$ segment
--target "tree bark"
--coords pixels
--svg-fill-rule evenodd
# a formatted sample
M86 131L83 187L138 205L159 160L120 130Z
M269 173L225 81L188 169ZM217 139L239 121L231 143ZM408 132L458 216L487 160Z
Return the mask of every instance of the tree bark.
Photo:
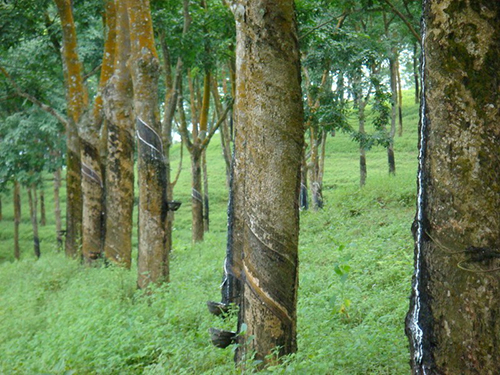
M13 201L14 205L14 255L15 259L19 260L20 258L19 233L19 228L21 220L21 204L20 187L18 182L14 181Z
M67 102L68 122L66 131L67 139L67 180L66 187L67 193L66 216L66 236L65 251L68 256L76 257L80 250L82 231L82 207L81 170L80 143L78 131L78 125L84 112L88 107L88 99L87 92L83 84L82 66L78 56L76 32L73 16L71 0L54 0L61 20L63 42L62 57L67 95Z
M94 103L93 114L91 118L83 117L80 124L82 171L83 213L83 224L82 255L85 263L92 264L102 256L105 236L105 206L104 179L105 169L101 159L101 129L104 121L103 110L103 92L113 73L116 45L116 14L114 1L107 0L105 9L107 31L101 68L101 72L97 95Z
M168 208L166 193L166 172L162 141L160 135L160 126L158 106L158 82L160 70L160 65L155 45L149 0L127 0L130 30L131 50L131 58L128 64L131 68L134 91L134 109L137 120L138 152L139 206L139 240L138 263L138 288L145 288L151 283L157 283L168 281L169 275L169 255L166 249L166 221Z
M45 200L43 187L41 187L40 190L40 224L41 226L45 226L46 224L46 217Z
M417 105L420 101L420 86L419 67L418 57L417 53L418 49L418 45L419 44L415 43L413 51L413 71L415 90L415 102Z
M107 129L107 148L105 193L106 209L104 249L105 260L129 269L131 265L134 191L134 163L133 159L134 139L133 91L131 74L127 66L127 62L130 55L130 45L129 24L126 1L116 2L116 42L114 60L114 72L103 91L105 121Z
M221 142L222 151L225 163L226 177L226 185L228 188L230 184L231 164L231 139L230 130L226 119L222 124L220 128L220 132ZM220 101L220 97L218 89L217 81L214 79L212 79L212 86L211 88L215 106L215 109L218 117L222 116L222 105ZM224 86L226 89L224 93L228 95L226 86Z
M37 197L36 189L33 185L27 189L28 195L29 204L30 212L30 217L32 225L33 237L34 253L36 258L39 259L41 254L40 251L40 243L38 230L37 211L38 200Z
M277 2L269 0L256 1L242 0L235 3L234 10L237 27L237 79L235 159L235 170L233 190L233 250L242 258L241 278L244 288L239 315L239 331L244 322L248 329L239 339L240 345L237 349L236 358L240 362L254 352L257 359L265 360L278 347L278 356L294 352L296 348L296 303L298 280L298 250L300 170L303 141L303 118L299 54L293 2L289 0Z
M399 58L398 55L395 61L396 65L395 67L397 82L397 90L398 100L397 104L398 110L398 120L399 126L398 131L398 135L400 138L403 134L403 122L402 101L402 86L400 69Z
M201 152L194 144L194 146L191 152L191 162L192 184L192 195L191 193L192 201L192 240L194 243L203 241L204 235L203 210L203 203L201 163Z
M359 149L360 153L360 187L365 186L366 182L367 175L366 156L366 151L364 145L362 144ZM365 128L365 109L367 102L361 99L358 102L358 111L359 133L363 135L366 135Z
M306 156L306 146L304 146L302 155L301 172L301 184L300 191L299 206L301 210L308 210L309 206L308 190L307 185L308 187L308 177L307 179L308 171L308 166Z
M397 77L396 66L397 52L393 49L391 52L391 57L389 58L390 66L390 74L391 98L391 127L389 133L389 146L387 147L389 174L394 176L396 172L395 158L394 151L394 137L396 132L397 112L398 105L397 84Z
M500 61L500 3L495 1L445 1L424 1L423 34L423 73L418 184L418 204L415 225L415 270L410 308L406 321L407 333L410 340L412 370L414 374L500 374L500 321L500 203L500 129L499 125L500 91L499 81Z
M54 209L56 229L56 237L59 250L62 248L63 242L62 235L63 237L62 228L61 218L60 199L61 173L61 170L59 167L54 173Z
M208 173L206 155L206 148L202 152L202 158L201 163L202 161L203 183L203 222L204 232L209 232L210 218L209 214L210 212L209 202L208 183Z

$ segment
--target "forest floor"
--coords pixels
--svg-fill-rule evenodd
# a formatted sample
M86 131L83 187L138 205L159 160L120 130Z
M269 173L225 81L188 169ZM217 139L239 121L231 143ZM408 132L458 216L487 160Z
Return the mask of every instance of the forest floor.
M0 374L223 374L252 372L256 364L249 360L242 369L235 370L233 362L234 348L217 349L211 345L208 332L210 326L235 330L235 315L225 322L207 313L206 300L219 300L223 261L225 257L227 193L219 138L215 136L207 154L210 187L211 225L203 243L191 246L189 158L185 155L181 177L174 194L184 204L176 214L171 265L171 284L156 288L150 296L136 289L136 265L129 271L116 268L86 268L58 251L55 239L52 184L46 183L47 226L40 228L42 258L36 262L33 255L31 229L26 194L23 198L21 232L21 261L13 261L13 208L10 198L3 198L4 215L0 227ZM300 283L298 309L298 352L280 364L269 368L265 373L318 374L409 374L409 356L407 340L404 334L404 319L408 308L413 264L413 245L411 226L415 211L416 188L418 107L413 101L412 92L406 92L404 104L404 135L395 139L396 177L388 177L386 150L378 146L367 153L368 178L366 187L359 189L359 157L357 145L347 135L339 133L328 139L324 187L325 208L319 212L303 211L301 215L300 256ZM179 149L177 145L173 150L173 168L176 172ZM138 239L134 233L134 247Z

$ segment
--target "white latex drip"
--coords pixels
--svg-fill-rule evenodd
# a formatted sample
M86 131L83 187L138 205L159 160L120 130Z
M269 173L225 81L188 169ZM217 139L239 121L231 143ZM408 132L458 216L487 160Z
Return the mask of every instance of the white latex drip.
M418 368L422 365L422 373L426 375L426 371L425 367L422 363L423 359L423 331L419 323L419 318L421 307L420 282L421 272L421 255L424 230L423 226L424 214L424 177L423 173L425 158L426 141L425 137L427 125L426 112L426 102L425 93L426 89L425 82L425 78L426 58L424 48L426 36L426 28L425 17L423 17L422 24L422 56L421 93L421 100L422 100L420 117L421 117L420 141L419 158L418 156L419 164L418 174L417 219L416 258L415 262L416 266L414 277L415 281L413 288L414 296L414 304L410 322L410 329L412 334L413 346L415 351L414 356L415 366L418 373ZM424 10L427 1L424 0Z

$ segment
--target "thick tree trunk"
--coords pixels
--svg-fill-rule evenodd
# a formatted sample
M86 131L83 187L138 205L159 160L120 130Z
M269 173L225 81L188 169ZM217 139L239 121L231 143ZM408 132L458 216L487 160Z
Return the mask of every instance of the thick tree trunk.
M233 190L234 215L233 220L233 251L243 259L241 280L245 284L239 315L239 330L244 322L248 326L245 334L239 338L240 343L235 358L240 361L254 352L257 359L265 360L277 347L279 356L294 352L296 348L296 302L298 282L298 250L300 170L303 142L303 118L299 55L293 1L289 0L279 2L268 0L258 1L240 0L234 8L237 26L237 90L236 109L235 172Z
M117 2L116 7L116 42L114 72L103 92L104 108L107 130L107 152L105 181L106 221L105 225L104 254L106 259L113 263L127 268L131 266L134 189L133 151L134 147L134 121L132 97L132 80L130 72L126 64L130 54L130 46L129 25L126 2Z
M43 187L41 187L40 190L40 224L41 226L45 226L46 224L46 215L45 200Z
M60 199L61 175L61 170L59 167L54 173L54 210L56 229L56 236L58 247L61 250L63 243L63 238L61 218Z
M191 193L192 201L192 240L194 243L203 241L204 237L203 208L202 178L201 165L201 153L195 145L191 153L191 162L192 184L192 195Z
M103 110L103 92L106 85L113 73L116 45L116 14L114 1L107 0L106 5L106 20L107 32L101 68L100 80L97 95L95 100L92 118L83 117L80 122L80 134L82 146L81 152L82 164L83 219L82 255L85 262L91 264L102 257L105 233L104 173L104 166L101 160L101 129L104 121Z
M81 243L82 231L83 205L82 201L81 176L80 143L76 127L69 126L66 133L67 138L66 143L67 143L66 178L66 231L65 250L67 256L76 257L79 252Z
M19 260L20 258L19 233L19 228L21 220L21 204L20 187L18 182L14 181L13 201L14 205L14 255L15 259Z
M67 193L66 216L66 240L65 249L68 256L76 257L80 250L82 231L82 201L81 178L80 143L78 131L78 126L83 113L88 107L88 99L87 92L83 84L82 66L78 56L76 32L73 16L71 0L54 0L61 20L63 40L62 59L63 63L67 96L68 125L66 130L67 140L67 172L66 176L67 180L66 187Z
M130 0L127 2L130 28L131 50L132 54L129 63L131 68L134 90L134 108L137 119L139 199L139 234L138 269L138 288L145 288L151 283L157 283L168 281L169 273L169 255L166 249L166 221L168 208L166 193L166 172L162 141L160 135L160 126L158 106L158 82L160 70L160 65L155 46L149 0Z
M500 278L500 129L499 125L500 91L499 81L500 61L500 3L495 1L444 1L424 1L423 36L423 72L418 183L418 207L415 225L415 271L410 308L407 318L407 334L410 340L412 370L414 374L500 374L500 368Z
M98 144L98 135L93 132L87 136L82 134L81 142L82 148L82 183L83 203L82 256L85 263L91 264L101 257L103 246L104 206L104 186L103 182Z
M33 236L34 252L36 259L40 258L41 253L40 252L40 243L38 230L37 211L38 200L36 190L34 186L27 188L29 204L30 212L30 217L32 225Z

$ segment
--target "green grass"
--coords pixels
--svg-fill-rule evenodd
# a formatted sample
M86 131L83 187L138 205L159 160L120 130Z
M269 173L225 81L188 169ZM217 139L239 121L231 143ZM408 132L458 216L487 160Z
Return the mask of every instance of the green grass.
M175 190L175 197L184 203L176 216L171 267L171 284L157 288L150 297L136 290L136 268L130 271L114 268L86 268L57 251L51 185L46 184L47 226L40 228L42 258L34 261L26 195L23 195L23 218L21 226L22 261L13 261L13 208L9 198L3 198L4 218L0 225L0 374L64 374L72 370L76 374L224 374L235 373L232 348L216 349L209 342L208 327L234 328L235 318L225 323L207 313L205 301L219 299L219 287L225 250L227 193L219 138L215 136L208 153L211 205L211 230L203 243L192 246L190 240L190 191L189 158L185 158L181 178ZM325 208L320 212L301 212L300 283L298 309L298 353L286 359L284 364L268 369L269 373L314 374L409 374L409 358L407 341L404 335L404 318L407 310L413 259L413 244L410 229L415 209L418 107L412 103L413 92L405 94L405 135L395 140L397 177L389 177L385 150L377 147L367 153L368 180L365 188L359 189L358 149L347 135L341 134L328 139L324 186ZM173 148L173 166L177 169L178 147Z

